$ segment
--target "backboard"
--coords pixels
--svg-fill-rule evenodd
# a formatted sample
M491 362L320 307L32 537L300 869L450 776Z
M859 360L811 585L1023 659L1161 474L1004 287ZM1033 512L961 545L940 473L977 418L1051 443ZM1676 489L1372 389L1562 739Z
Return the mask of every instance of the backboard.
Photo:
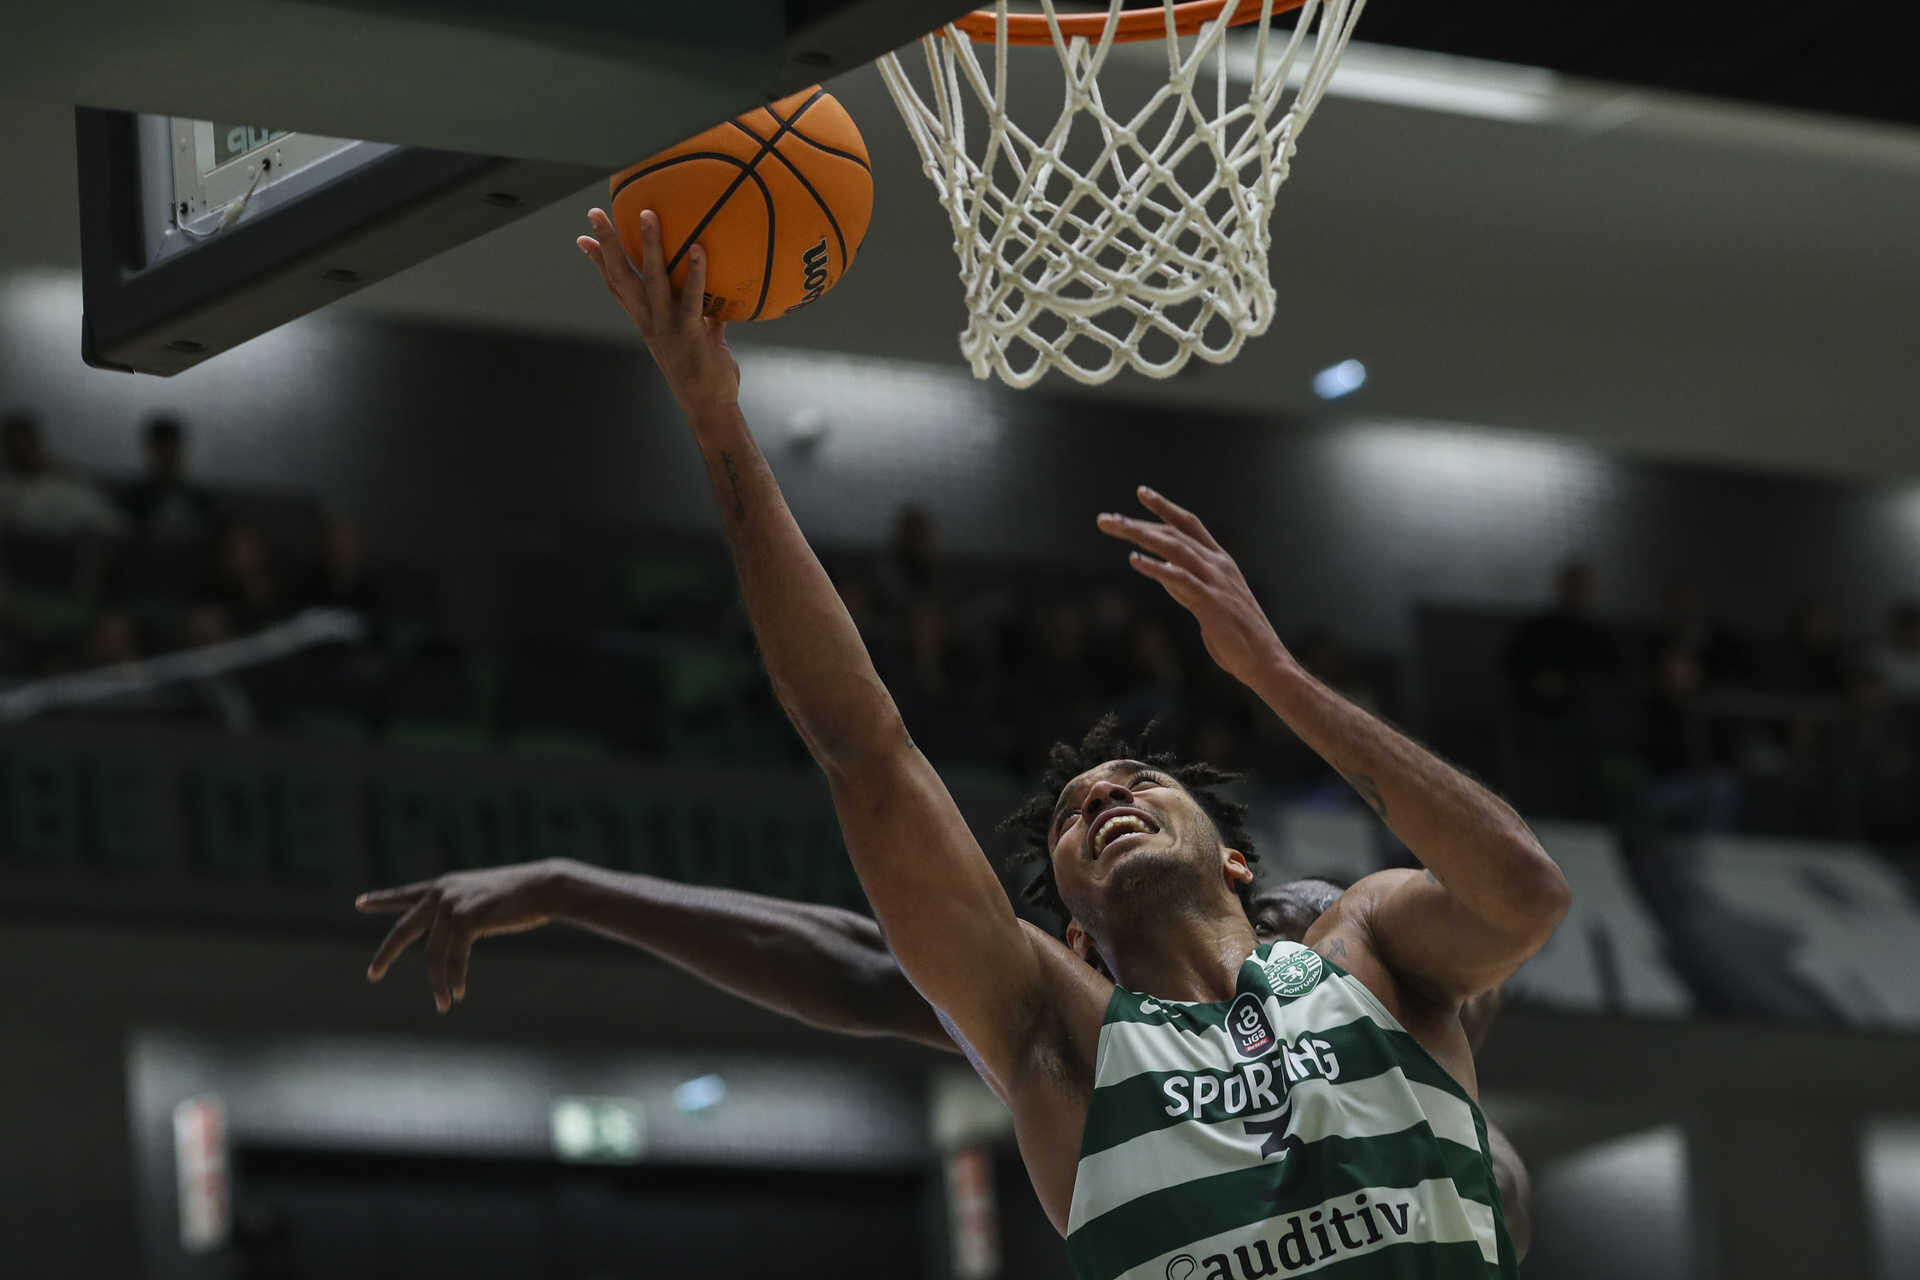
M601 0L214 0L160 8L133 0L76 0L11 13L0 65L9 96L75 104L85 305L83 355L94 366L170 375L423 259L591 185L613 171L753 105L871 60L972 7L954 0L699 0L683 4Z

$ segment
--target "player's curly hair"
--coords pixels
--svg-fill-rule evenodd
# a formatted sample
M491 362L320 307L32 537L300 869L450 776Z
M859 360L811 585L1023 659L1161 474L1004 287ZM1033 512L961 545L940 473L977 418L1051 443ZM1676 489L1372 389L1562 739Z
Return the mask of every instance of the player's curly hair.
M1172 751L1152 751L1151 744L1158 722L1149 724L1136 741L1123 736L1118 716L1108 712L1075 745L1062 741L1051 747L1038 791L1000 824L1000 829L1019 836L1020 844L1008 857L1009 866L1018 871L1037 864L1037 872L1021 892L1025 901L1053 912L1063 926L1071 914L1061 898L1051 862L1050 821L1061 791L1077 776L1109 760L1134 759L1153 766L1179 782L1193 797L1214 824L1224 846L1242 851L1251 865L1257 861L1246 825L1247 806L1224 796L1217 789L1239 781L1244 776L1203 762L1182 760ZM1241 885L1238 890L1244 906L1251 897L1251 885Z

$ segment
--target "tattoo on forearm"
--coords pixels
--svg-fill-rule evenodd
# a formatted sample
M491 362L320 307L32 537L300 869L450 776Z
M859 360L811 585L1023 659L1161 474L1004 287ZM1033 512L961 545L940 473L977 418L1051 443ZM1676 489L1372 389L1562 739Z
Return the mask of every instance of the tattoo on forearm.
M1337 962L1344 961L1347 956L1347 948L1343 938L1336 938L1328 943L1323 954L1328 958Z
M745 517L745 504L738 470L730 452L722 451L721 462L728 478L733 499L733 515L736 520Z
M1379 818L1384 821L1388 815L1382 792L1369 775L1348 773L1344 770L1337 770L1349 783Z

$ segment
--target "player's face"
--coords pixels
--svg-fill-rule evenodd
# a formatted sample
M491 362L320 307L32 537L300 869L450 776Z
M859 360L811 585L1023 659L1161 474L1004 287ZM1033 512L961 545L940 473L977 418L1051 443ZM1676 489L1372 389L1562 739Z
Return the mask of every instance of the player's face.
M1219 863L1219 840L1212 822L1190 793L1166 773L1140 761L1115 759L1081 775L1064 788L1056 804L1051 831L1052 864L1057 885L1068 908L1085 923L1101 919L1107 896L1157 879L1157 874L1199 863Z

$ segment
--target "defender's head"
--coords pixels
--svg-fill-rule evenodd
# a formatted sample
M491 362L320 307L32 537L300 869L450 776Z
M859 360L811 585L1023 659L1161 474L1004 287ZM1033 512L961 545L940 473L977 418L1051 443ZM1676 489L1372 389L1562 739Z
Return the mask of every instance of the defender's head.
M1040 791L1002 825L1025 837L1013 861L1039 865L1025 897L1066 919L1066 942L1082 955L1111 969L1109 948L1118 933L1151 920L1148 912L1172 920L1193 911L1246 914L1255 858L1244 823L1245 807L1218 793L1237 776L1124 740L1112 714L1100 720L1078 745L1054 744Z
M167 483L174 483L184 474L185 426L179 419L162 413L147 420L143 433L149 473L154 479Z
M11 410L0 416L0 445L4 450L4 459L7 470L23 476L36 475L45 469L45 457L38 418L24 410Z
M1346 892L1346 886L1329 879L1302 879L1257 887L1248 903L1248 913L1258 940L1263 944L1279 940L1301 943L1312 926Z

